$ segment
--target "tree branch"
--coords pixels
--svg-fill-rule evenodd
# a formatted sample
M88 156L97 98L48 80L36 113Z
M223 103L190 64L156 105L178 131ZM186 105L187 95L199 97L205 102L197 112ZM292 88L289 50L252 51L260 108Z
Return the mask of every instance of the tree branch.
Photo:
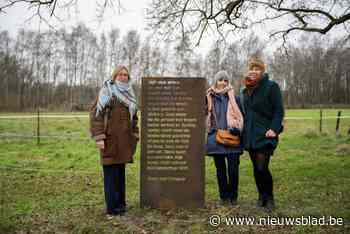
M54 0L54 4L52 8L50 16L53 16L56 6L57 2L57 0Z

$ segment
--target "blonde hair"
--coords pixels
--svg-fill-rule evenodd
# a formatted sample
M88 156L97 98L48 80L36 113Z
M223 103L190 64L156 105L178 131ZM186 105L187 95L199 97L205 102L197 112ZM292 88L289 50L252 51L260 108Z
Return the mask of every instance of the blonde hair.
M130 75L128 70L126 66L122 65L117 65L114 69L112 75L112 80L114 80L117 75L118 75L121 70L125 69L127 71L128 75L128 80L130 80Z
M257 67L261 69L264 74L266 67L266 66L262 59L261 59L257 57L252 57L249 59L248 66L248 67L250 71L253 67Z

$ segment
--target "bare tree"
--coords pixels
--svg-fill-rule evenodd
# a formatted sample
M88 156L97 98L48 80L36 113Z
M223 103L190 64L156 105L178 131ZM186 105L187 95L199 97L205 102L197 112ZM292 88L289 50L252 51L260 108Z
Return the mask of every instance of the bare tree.
M112 73L112 69L113 70L115 65L119 64L121 55L120 40L119 42L120 33L119 29L115 28L111 30L109 34L109 66L110 68L109 73Z
M189 38L185 35L185 37L181 38L179 42L175 47L174 49L175 55L175 74L179 76L190 76L190 71L192 60L193 51L192 51L190 42Z
M134 65L137 64L138 59L137 54L139 50L140 44L140 37L137 31L135 30L130 30L124 38L123 43L123 59L125 59L130 73L134 75L136 75L133 70Z
M139 62L139 71L140 69L139 75L140 73L139 77L147 76L151 76L151 47L149 41L150 41L149 38L147 38L142 47L140 51Z
M235 43L231 43L228 47L224 55L224 56L221 67L228 72L229 75L231 79L231 85L235 88L237 92L240 87L240 79L243 72L243 64L241 64L241 60L239 58L239 53L240 47Z
M341 104L350 105L350 58L349 41L345 41L340 38L334 39L326 34L326 38L312 37L307 33L297 41L287 43L289 54L285 54L282 49L272 51L271 56L265 52L265 43L254 33L233 42L227 46L220 40L213 43L209 52L202 57L192 51L189 42L184 43L180 38L174 43L166 43L162 44L147 38L141 38L137 31L130 31L125 35L119 35L119 29L114 29L98 36L81 23L69 30L63 29L56 31L51 30L38 32L23 29L19 31L14 39L5 31L0 31L0 99L0 111L32 110L37 102L43 108L52 108L52 110L67 110L71 107L70 103L88 104L95 98L99 87L110 74L111 65L122 62L131 67L132 77L139 77L147 74L154 76L170 76L181 70L183 75L202 76L212 79L217 71L223 69L227 70L232 78L234 86L238 91L241 76L247 67L247 58L255 54L263 57L268 65L268 71L272 79L280 83L284 94L285 103L290 107L303 107L323 105L332 106ZM138 83L132 84L138 88Z
M97 77L96 77L100 82L102 85L102 81L105 80L110 77L111 73L107 73L106 69L110 70L109 69L107 66L107 42L106 38L104 34L102 34L99 43L100 44L99 49L97 52L98 56L97 54L97 74L96 72Z
M162 51L160 47L156 46L153 49L152 47L151 56L151 74L155 76L157 76L161 75L161 67L162 55Z
M205 73L209 83L213 83L213 80L216 73L220 70L221 70L221 64L223 56L223 46L221 42L219 41L215 41L217 42L214 42L206 57L205 62Z
M339 40L335 40L330 43L326 43L318 38L314 37L309 39L305 38L298 43L298 47L294 46L289 46L289 54L287 55L281 51L276 51L271 62L271 71L274 75L273 78L281 83L284 91L285 98L285 102L288 106L297 107L302 107L313 106L322 104L324 105L345 104L349 103L349 96L348 75L350 71L349 65L350 55L349 49L347 48L348 44L342 44Z
M191 71L192 76L197 77L205 77L205 75L203 69L204 64L203 63L203 59L201 55L196 55L193 60L194 60L192 64L192 73Z
M227 33L238 33L245 29L251 28L255 25L263 25L269 32L270 36L282 35L284 39L292 32L297 31L315 32L325 34L329 32L334 28L339 28L342 24L345 28L347 37L349 37L350 7L350 0L337 1L331 0L310 1L298 0L233 0L174 0L170 1L154 0L148 10L148 15L151 27L163 33L179 33L183 35L190 33L197 39L197 44L199 44L204 34L211 28L215 28L222 37L225 37ZM276 28L277 24L282 26Z
M64 12L69 12L73 9L76 9L87 0L2 0L0 4L0 14L6 14L9 9L15 6L20 6L24 7L29 10L32 15L26 20L30 20L34 18L38 18L42 22L49 26L51 29L56 30L55 26L49 21L53 18L61 22L65 20L60 17L59 11ZM121 0L95 0L95 4L96 20L102 21L105 15L107 10L111 10L120 12L124 9L121 3Z

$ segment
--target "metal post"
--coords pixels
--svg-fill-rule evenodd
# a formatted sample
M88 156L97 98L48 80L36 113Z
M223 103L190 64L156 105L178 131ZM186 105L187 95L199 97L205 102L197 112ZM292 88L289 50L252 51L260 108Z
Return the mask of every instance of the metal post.
M320 118L319 131L321 134L322 130L322 115L323 117L322 109L320 109Z
M336 136L339 136L340 134L339 130L340 122L341 111L338 111L337 117L336 128Z
M38 108L37 113L37 145L41 144L40 143L40 108Z
M1 179L1 185L2 191L1 191L3 195L1 197L1 215L0 217L5 218L5 211L4 213L5 207L4 207L5 205L5 198L4 200L5 194L5 184L4 186L5 180L3 182Z

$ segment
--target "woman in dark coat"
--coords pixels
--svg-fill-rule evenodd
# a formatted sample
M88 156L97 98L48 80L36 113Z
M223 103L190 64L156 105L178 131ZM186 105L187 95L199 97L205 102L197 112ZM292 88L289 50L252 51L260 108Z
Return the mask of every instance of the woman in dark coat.
M233 88L229 85L229 78L226 71L220 71L215 76L215 84L207 90L207 119L208 135L206 147L207 155L212 156L213 157L216 168L217 179L221 203L223 204L229 202L233 205L237 205L238 189L239 165L239 156L243 153L243 149L241 145L235 147L231 147L220 144L217 143L215 139L216 129L229 129L233 135L240 135L243 127L243 118L239 107L237 103L238 101L234 94Z
M269 168L270 159L278 144L278 135L283 131L282 123L284 115L284 110L281 92L279 85L275 82L270 80L267 73L265 73L265 65L263 61L257 58L252 58L249 63L249 69L248 74L245 78L245 87L242 91L241 96L241 102L243 107L244 123L243 140L245 149L249 152L254 170L254 175L259 196L257 204L258 207L266 207L269 211L275 207L273 191L273 180Z
M130 79L128 71L125 66L117 66L114 71L111 80L105 81L101 90L100 90L98 98L90 113L90 130L92 137L96 142L96 144L100 151L101 163L103 167L104 177L104 186L105 198L107 209L107 214L112 215L122 215L126 212L125 189L125 163L133 163L133 157L138 139L137 114L137 107L135 95L130 83Z

